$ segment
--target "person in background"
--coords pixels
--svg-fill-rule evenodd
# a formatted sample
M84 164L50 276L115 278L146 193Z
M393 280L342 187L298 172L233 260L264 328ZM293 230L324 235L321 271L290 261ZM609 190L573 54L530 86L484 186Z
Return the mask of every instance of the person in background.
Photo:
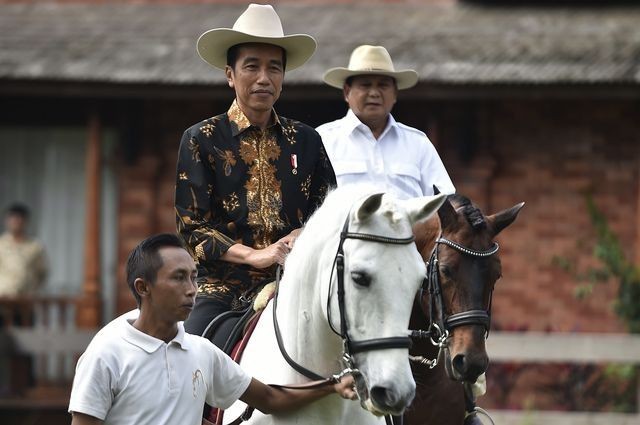
M175 200L177 229L199 266L199 284L196 305L185 325L186 332L200 335L215 316L241 305L244 295L274 280L276 265L282 264L302 226L322 202L329 188L335 185L335 176L320 137L312 127L276 114L273 106L281 94L285 72L303 65L315 51L316 43L312 37L304 34L284 36L281 21L272 6L251 4L231 28L216 28L203 33L197 43L198 53L207 63L224 71L229 85L235 92L235 98L227 112L205 120L187 129L183 135L178 154Z
M47 262L44 248L41 243L28 237L27 230L30 214L28 208L22 204L13 204L5 211L4 220L5 231L0 237L0 296L11 297L35 293L43 288L47 276Z
M348 66L329 69L324 75L324 80L329 86L343 90L344 99L350 105L346 117L322 125L316 129L320 134L336 174L338 185L360 183L373 184L385 191L391 192L401 199L431 195L435 185L441 193L455 194L455 188L435 148L423 132L397 122L390 113L397 100L398 90L408 89L417 83L419 75L413 70L395 70L391 57L383 46L361 45L353 50Z

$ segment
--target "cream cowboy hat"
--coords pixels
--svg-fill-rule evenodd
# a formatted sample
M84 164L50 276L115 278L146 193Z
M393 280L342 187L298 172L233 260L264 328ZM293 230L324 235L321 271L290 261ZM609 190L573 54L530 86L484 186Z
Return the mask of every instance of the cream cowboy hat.
M286 70L292 70L304 64L313 54L316 48L316 42L314 38L305 34L298 34L285 36L280 19L271 5L250 4L248 8L236 21L232 29L226 28L211 29L200 36L197 42L197 50L203 60L216 68L225 69L227 60L227 52L230 47L243 43L263 43L275 45L283 48L286 52Z
M363 75L382 75L391 77L396 80L397 88L401 90L409 88L415 85L418 81L418 75L416 71L412 70L404 70L396 71L388 51L382 46L361 45L354 49L351 55L349 63L347 68L340 67L332 68L325 72L323 79L328 85L337 88L342 89L346 79L352 76Z

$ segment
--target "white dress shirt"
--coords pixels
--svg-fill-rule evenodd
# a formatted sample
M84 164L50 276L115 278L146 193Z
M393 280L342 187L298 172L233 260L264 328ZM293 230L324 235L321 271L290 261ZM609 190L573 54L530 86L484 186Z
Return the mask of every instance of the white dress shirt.
M344 118L324 124L317 128L333 166L339 186L350 184L366 184L373 185L386 192L392 192L400 199L404 199L429 195L433 195L433 184L437 187L441 193L455 193L455 188L435 148L423 132L395 121L391 113L386 127L377 141L369 128L359 120L350 109Z

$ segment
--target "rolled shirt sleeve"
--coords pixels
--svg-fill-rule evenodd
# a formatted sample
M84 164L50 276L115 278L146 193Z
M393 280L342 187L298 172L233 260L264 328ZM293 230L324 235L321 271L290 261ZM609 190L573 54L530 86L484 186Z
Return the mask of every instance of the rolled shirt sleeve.
M421 168L421 175L420 184L424 195L433 195L433 186L435 185L441 193L450 194L454 194L456 191L454 184L449 176L441 159L432 143L427 139L425 145L425 150Z

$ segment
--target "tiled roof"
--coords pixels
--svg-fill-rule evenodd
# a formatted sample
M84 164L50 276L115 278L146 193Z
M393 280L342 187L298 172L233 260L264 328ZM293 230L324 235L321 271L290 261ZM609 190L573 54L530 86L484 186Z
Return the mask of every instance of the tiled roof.
M323 71L334 66L346 66L350 52L358 43L383 44L389 49L397 68L415 68L424 82L457 84L640 83L640 7L631 6L580 8L543 7L485 7L466 4L448 4L444 5L340 4L328 6L287 4L276 6L287 33L309 33L318 39L319 49L309 63L287 76L287 83L320 83ZM230 27L245 7L236 5L68 4L0 4L0 79L34 79L128 83L197 84L224 83L223 74L207 66L195 53L195 42L200 33L212 27Z

